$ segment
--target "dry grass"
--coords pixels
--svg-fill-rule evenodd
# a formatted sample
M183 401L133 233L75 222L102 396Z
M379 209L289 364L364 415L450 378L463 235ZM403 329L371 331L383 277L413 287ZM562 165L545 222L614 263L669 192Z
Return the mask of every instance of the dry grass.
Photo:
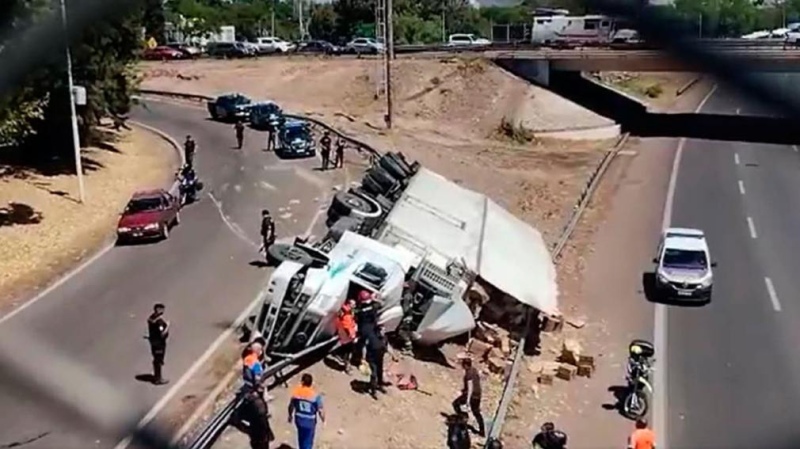
M136 129L106 148L84 148L86 204L78 204L77 178L72 174L41 175L25 169L13 170L6 166L6 175L0 178L0 208L6 212L4 221L0 222L0 310L7 310L33 289L40 289L55 277L100 247L113 233L117 217L132 192L138 188L161 186L168 178L173 169L174 152L162 139L148 132Z

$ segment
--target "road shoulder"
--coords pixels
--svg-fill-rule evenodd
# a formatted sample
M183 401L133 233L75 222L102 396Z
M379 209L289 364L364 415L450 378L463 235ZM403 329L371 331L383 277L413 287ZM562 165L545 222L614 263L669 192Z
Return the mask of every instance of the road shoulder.
M56 280L83 262L89 260L110 244L118 215L133 191L142 188L159 187L167 183L177 166L178 154L172 146L155 133L135 126L131 131L113 137L108 144L83 149L83 163L85 174L86 204L78 203L77 177L67 169L53 173L39 171L25 167L9 166L0 180L0 262L0 314L8 313L22 304L25 299L43 291Z

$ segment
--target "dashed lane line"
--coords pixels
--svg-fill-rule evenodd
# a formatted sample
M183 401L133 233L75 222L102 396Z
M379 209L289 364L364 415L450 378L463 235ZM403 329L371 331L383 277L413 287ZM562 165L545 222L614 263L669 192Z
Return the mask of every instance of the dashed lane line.
M777 312L781 312L781 305L775 290L773 283L769 277L764 278L768 294L774 310Z

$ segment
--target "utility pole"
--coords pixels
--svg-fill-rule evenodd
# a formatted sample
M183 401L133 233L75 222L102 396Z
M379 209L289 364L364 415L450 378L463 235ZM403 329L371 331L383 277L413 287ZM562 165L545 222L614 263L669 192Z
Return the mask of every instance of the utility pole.
M385 89L387 77L385 59L387 47L387 42L386 15L385 0L376 0L375 5L375 40L378 42L383 42L384 50L383 60L376 58L375 73L375 100L378 100Z
M270 36L275 38L275 18L276 0L273 0L272 4L271 15L271 32Z
M386 125L388 129L392 129L393 113L391 81L391 65L394 58L393 31L393 5L392 0L386 0L386 33L384 53L385 63L386 67L385 71L386 81L386 100L387 104Z
M67 70L70 110L73 146L77 177L79 188L79 202L83 204L85 201L85 195L81 154L75 102L72 69L71 53L69 48L66 9L65 0L60 0L60 4L62 19L62 23L65 35L65 47Z

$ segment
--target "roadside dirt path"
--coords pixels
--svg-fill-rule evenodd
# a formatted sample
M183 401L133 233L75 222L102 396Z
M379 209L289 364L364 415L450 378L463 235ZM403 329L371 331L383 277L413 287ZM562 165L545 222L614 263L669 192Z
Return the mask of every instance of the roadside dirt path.
M43 172L30 168L0 163L0 267L0 314L8 311L20 304L28 295L45 287L52 281L98 249L114 234L117 217L133 191L141 188L160 187L170 178L177 165L177 154L164 140L148 131L136 128L123 135L113 135L108 145L83 149L83 161L87 204L79 205L77 179L70 169Z

